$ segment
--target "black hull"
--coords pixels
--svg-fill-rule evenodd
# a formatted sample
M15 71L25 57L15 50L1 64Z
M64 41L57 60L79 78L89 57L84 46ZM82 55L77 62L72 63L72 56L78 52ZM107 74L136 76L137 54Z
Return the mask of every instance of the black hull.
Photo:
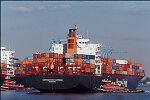
M6 77L2 77L2 75L0 81L0 85L1 87L4 82L5 78Z
M21 78L17 77L14 77L15 81L16 79L17 84L22 84L26 87L32 87L42 92L92 92L96 90L97 87L98 89L102 81L102 78L99 76L70 76L54 75L39 75L37 76L33 76L19 77Z
M14 77L14 80L16 80L17 84L22 84L26 87L31 87L36 89L42 92L94 92L99 88L102 83L102 79L105 79L109 77L108 76L73 76L55 75L29 75L31 76L18 77ZM136 90L138 83L143 77L139 77L123 76L122 77L118 76L112 76L108 78L110 79L112 81L116 82L116 78L118 81L127 80L127 88L130 90Z
M46 92L51 93L55 92L56 93L91 93L96 91L96 89L94 88L87 88L81 84L79 84L79 85L73 88L63 89L52 90L50 89L38 89L39 91L45 93Z

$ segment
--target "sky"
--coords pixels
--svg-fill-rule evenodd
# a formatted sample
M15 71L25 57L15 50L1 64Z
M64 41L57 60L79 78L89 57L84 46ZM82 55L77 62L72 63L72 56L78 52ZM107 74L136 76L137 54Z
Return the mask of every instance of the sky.
M74 27L74 25L77 25L79 33L84 36L82 37L87 37L87 32L90 39L94 43L100 43L106 47L112 47L116 52L111 56L119 58L117 59L131 59L134 61L141 62L146 73L146 76L150 76L150 32L150 1L117 1L84 1L2 1L1 4L1 46L5 46L6 48L16 51L15 56L21 59L32 56L33 53L40 52L44 52L48 51L49 47L51 41L55 39L65 39L68 33L68 29Z

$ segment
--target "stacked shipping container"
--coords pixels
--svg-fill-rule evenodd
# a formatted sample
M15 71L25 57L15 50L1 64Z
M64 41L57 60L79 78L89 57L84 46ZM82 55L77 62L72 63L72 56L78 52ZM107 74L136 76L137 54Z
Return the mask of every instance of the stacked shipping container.
M33 61L31 60L23 60L22 62L21 60L21 65L19 69L21 73L21 74L30 75L32 73L33 67Z
M144 70L142 70L142 64L138 63L135 63L131 61L125 60L118 60L110 58L103 58L102 61L102 74L115 74L128 75L143 76L144 76Z
M7 64L3 63L1 63L0 66L0 71L1 75L7 75Z
M23 74L27 75L34 74L53 74L51 73L57 74L76 75L94 75L95 73L95 56L93 55L78 54L70 53L61 54L53 53L39 53L37 54L33 54L33 60L25 60L20 63L15 63L14 66L15 74ZM142 64L138 63L135 63L131 61L123 60L118 60L110 58L101 58L103 59L99 62L102 62L102 74L114 74L127 75L144 76L144 70L142 70Z
M66 60L66 64L69 65L67 66L74 65L73 69L77 68L76 69L78 70L74 70L72 70L76 72L77 71L77 74L79 72L83 72L87 74L90 74L88 73L93 74L94 74L95 70L95 56L93 55L77 54L75 54L71 53L73 54L67 53L65 55Z
M33 54L33 60L23 60L21 63L21 65L16 63L16 64L13 65L16 67L14 67L16 74L20 74L19 73L27 75L34 74L52 74L50 73L59 74L75 75L88 74L93 75L95 72L95 56L93 55L73 54L75 53L58 54L56 53L39 53L37 54Z

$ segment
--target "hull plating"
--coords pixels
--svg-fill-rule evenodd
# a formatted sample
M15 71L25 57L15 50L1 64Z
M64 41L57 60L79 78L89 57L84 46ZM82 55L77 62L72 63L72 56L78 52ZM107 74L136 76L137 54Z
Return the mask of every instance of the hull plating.
M54 75L29 75L31 76L18 77L14 77L15 81L16 79L17 84L22 84L26 87L32 87L36 89L41 91L42 92L91 92L96 90L96 88L99 88L102 83L102 79L104 79L108 78L108 76L72 76ZM129 76L123 77L119 77L115 76L111 77L109 76L109 79L112 81L116 82L116 80L121 81L127 80L127 88L131 90L135 90L138 84L138 82L144 77L133 77Z

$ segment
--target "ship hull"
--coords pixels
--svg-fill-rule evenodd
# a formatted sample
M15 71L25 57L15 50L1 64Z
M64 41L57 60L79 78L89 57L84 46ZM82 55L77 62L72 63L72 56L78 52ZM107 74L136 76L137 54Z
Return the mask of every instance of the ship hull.
M127 88L130 90L136 90L138 83L142 78L142 77L121 76L112 76L110 77L109 75L101 76L72 76L54 75L29 75L31 76L18 77L14 77L14 78L17 83L18 84L22 84L26 87L31 87L36 89L42 92L94 92L98 89L96 88L100 88L100 86L102 83L102 79L106 79L108 78L112 81L116 82L116 80L121 81L127 80Z
M5 76L0 76L1 80L0 78L0 86L2 86L3 82L4 84Z
M102 81L102 77L98 76L71 76L55 75L35 75L37 76L31 75L31 76L19 77L14 77L15 81L16 79L17 84L22 84L26 87L32 87L42 92L94 92L96 89L97 87L98 89Z

